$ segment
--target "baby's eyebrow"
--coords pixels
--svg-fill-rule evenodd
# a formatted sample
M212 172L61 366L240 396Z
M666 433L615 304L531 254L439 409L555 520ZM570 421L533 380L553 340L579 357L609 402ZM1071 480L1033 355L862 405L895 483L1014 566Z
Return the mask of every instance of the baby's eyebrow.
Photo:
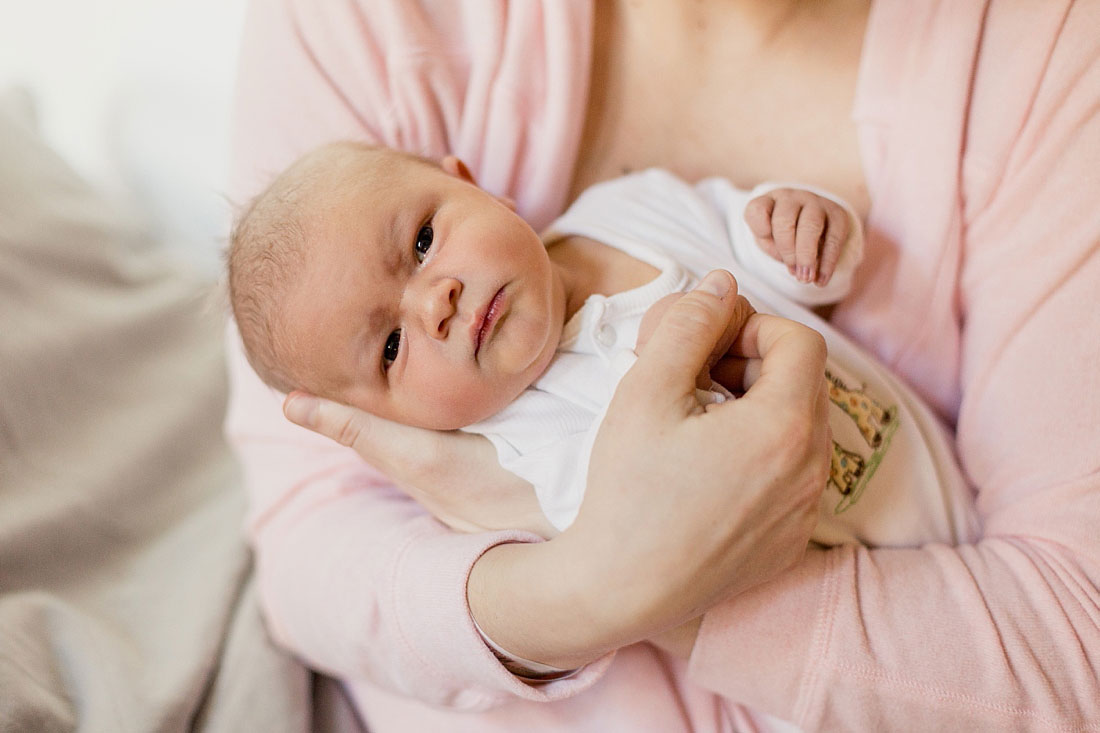
M408 213L403 209L392 214L379 231L383 238L379 244L381 252L377 262L383 271L379 281L392 283L394 287L399 287L404 269L403 265L407 258L407 250L411 249L411 244L406 245ZM371 353L382 350L377 341L384 341L398 324L390 323L393 317L391 309L381 305L376 302L366 317L367 326L361 336L364 347ZM385 299L380 300L385 303Z
M377 350L377 345L372 342L388 337L391 329L388 323L389 317L383 309L376 307L371 310L368 316L368 320L366 332L366 338L370 344L370 349Z
M396 246L401 238L401 230L403 222L403 211L394 212L389 218L388 225L383 229L385 236L383 250L392 258L395 254L400 252L400 248Z
M383 243L383 263L389 274L395 274L399 272L402 263L406 258L412 245L409 235L407 222L409 218L406 208L391 215L387 226L384 230L386 238Z

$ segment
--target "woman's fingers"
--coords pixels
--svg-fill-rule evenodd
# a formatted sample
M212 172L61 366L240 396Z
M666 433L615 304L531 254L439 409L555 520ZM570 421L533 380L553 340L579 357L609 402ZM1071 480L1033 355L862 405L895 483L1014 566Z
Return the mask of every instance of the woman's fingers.
M478 467L488 454L476 448L480 437L463 433L434 431L400 424L371 414L357 408L314 396L300 391L294 391L284 401L284 414L292 422L318 433L354 450L369 463L385 473L405 488L417 489L449 478L458 469ZM471 460L471 450L476 452Z
M526 529L547 537L557 533L542 514L531 486L500 466L495 449L484 436L454 431L442 432L407 426L378 417L356 408L297 391L290 394L284 402L284 414L292 422L318 433L352 449L370 464L385 474L442 522L460 531L478 531L509 528Z
M742 295L736 295L737 301L734 305L732 315L726 323L725 328L697 376L696 385L699 389L709 389L712 379L724 384L718 377L713 376L714 369L726 356L727 351L741 329L748 316L755 312L750 303ZM641 322L635 347L635 352L640 355L647 347L650 338L665 314L680 298L684 297L685 293L673 293L659 300L648 309Z
M806 326L777 316L755 313L748 319L729 350L731 356L749 359L761 359L758 378L753 386L784 391L806 402L816 400L818 391L823 380L827 350L824 339L820 334Z
M373 415L357 408L325 399L300 391L294 391L284 400L284 415L292 422L322 435L355 451L368 463L384 473L408 493L426 506L431 502L425 501L427 487L439 486L441 482L452 483L459 479L447 469L455 464L451 462L463 457L460 451L451 449L450 441L442 439L445 434L399 424ZM434 514L437 507L429 506Z
M749 390L759 377L762 363L760 359L747 359L739 357L727 356L721 359L711 368L710 377L715 381L736 395L740 395Z
M668 299L663 302L655 332L646 336L637 351L646 353L646 359L630 370L624 379L649 383L649 389L674 399L691 396L693 400L698 376L709 372L709 368L719 360L733 342L752 309L745 299L737 295L736 282L731 274L723 270L716 270L708 274L694 290L677 299ZM645 320L654 321L648 312Z
M325 399L300 391L296 391L287 396L283 406L284 414L291 422L318 433L354 450L374 466L384 471L398 454L419 453L427 442L425 432L379 418L356 408Z

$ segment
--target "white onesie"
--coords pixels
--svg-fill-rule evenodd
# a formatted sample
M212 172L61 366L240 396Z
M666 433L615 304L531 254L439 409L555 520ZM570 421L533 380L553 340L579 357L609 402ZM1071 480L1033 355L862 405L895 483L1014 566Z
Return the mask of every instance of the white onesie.
M850 291L852 274L862 255L862 235L853 214L853 231L828 287L800 283L757 246L742 216L748 200L783 184L770 184L746 193L722 179L708 179L692 187L666 171L653 169L590 187L543 235L548 247L564 236L578 235L602 242L657 268L660 276L643 286L611 296L592 295L565 326L557 353L545 373L503 411L465 430L486 435L495 445L501 465L534 485L541 507L552 524L562 530L572 522L583 498L592 443L620 378L635 361L634 347L643 314L660 297L690 288L710 269L727 268L756 309L802 322L824 334L829 348L830 424L833 435L832 469L814 539L825 545L854 542L878 546L911 546L936 541L954 544L974 538L977 528L971 492L955 462L947 432L911 390L830 325L803 306L837 301ZM689 499L691 487L678 487Z

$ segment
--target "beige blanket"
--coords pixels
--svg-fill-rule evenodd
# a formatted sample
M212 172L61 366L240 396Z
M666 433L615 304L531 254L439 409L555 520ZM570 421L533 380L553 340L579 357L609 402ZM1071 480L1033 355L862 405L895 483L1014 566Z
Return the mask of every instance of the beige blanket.
M222 309L205 286L168 261L138 225L89 188L38 137L19 97L0 98L0 731L304 731L313 726L312 681L302 666L271 648L257 612L247 549L241 537L244 503L238 472L220 432L226 389L222 348Z

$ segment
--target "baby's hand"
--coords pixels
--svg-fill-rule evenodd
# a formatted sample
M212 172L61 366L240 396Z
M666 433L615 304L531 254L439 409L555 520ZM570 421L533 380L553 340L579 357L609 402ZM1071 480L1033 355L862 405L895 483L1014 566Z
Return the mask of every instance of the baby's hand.
M786 264L792 276L805 283L814 282L820 286L827 284L834 271L844 243L849 236L850 224L848 214L840 205L828 199L802 189L781 188L771 191L750 201L745 210L745 220L761 248L773 258Z

